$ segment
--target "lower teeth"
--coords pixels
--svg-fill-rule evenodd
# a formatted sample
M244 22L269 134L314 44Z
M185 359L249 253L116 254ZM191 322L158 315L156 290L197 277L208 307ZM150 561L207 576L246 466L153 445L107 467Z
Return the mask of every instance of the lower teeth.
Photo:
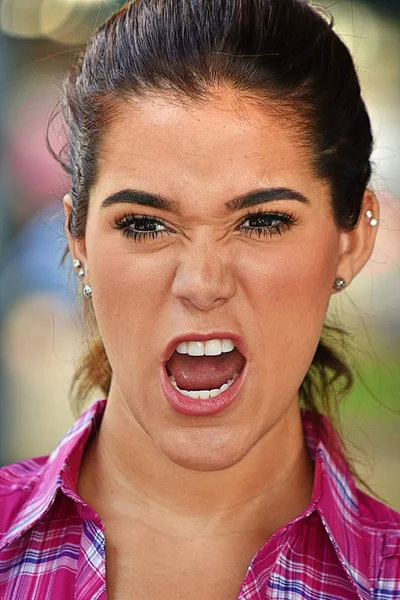
M236 371L232 378L228 382L224 384L218 389L207 390L193 391L189 391L181 389L177 386L175 378L172 376L168 376L173 386L184 395L188 396L194 399L206 399L213 398L219 395L230 387L239 375Z

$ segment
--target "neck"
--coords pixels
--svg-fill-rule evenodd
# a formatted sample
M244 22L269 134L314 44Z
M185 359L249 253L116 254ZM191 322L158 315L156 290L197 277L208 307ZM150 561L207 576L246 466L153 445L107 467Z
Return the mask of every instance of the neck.
M104 521L134 517L159 526L173 519L177 527L181 523L186 532L189 526L204 533L205 523L209 530L229 531L233 523L246 529L261 527L268 536L301 513L309 504L312 492L313 466L306 449L297 399L290 408L252 448L242 460L228 468L215 471L194 471L175 464L166 456L136 421L125 403L109 395L99 434L87 445L78 479L78 492L84 500L92 506Z

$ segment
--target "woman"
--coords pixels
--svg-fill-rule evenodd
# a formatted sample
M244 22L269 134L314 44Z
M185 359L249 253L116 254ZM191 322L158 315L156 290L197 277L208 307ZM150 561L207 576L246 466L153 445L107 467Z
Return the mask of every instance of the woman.
M350 54L324 18L304 0L192 0L137 0L116 13L93 37L65 82L62 107L69 137L63 162L72 183L64 201L68 249L82 286L87 320L94 316L99 337L80 366L74 383L79 401L96 385L105 394L83 414L49 457L30 459L1 469L0 597L5 600L26 598L131 599L252 600L264 598L383 599L400 597L400 515L356 488L354 473L333 424L335 380L350 386L350 370L321 338L330 296L347 287L367 262L373 249L379 216L377 201L369 186L372 131Z

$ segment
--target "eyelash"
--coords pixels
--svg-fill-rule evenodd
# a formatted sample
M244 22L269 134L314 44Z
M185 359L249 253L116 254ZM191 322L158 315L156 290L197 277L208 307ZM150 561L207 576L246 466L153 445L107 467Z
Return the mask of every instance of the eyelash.
M241 228L246 221L254 219L264 219L272 221L279 221L278 224L264 226L248 227L244 228L246 235L250 236L257 235L260 239L261 236L268 237L272 237L277 234L281 236L283 232L289 230L297 221L296 217L290 212L283 213L277 212L266 212L262 209L246 213L241 222ZM137 215L130 213L126 213L111 226L115 229L120 230L123 237L131 238L136 242L148 239L155 239L161 235L171 233L168 231L135 231L130 228L133 223L141 221L146 224L159 225L166 227L162 220L151 215Z

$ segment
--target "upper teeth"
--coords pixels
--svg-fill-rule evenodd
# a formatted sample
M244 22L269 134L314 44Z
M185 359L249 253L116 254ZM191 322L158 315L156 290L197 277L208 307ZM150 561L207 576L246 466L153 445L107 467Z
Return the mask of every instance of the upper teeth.
M208 340L204 342L200 341L196 341L182 342L176 347L176 351L181 354L187 354L193 356L201 356L205 355L212 356L216 356L224 353L231 352L235 348L235 344L229 339L217 339L213 340Z

